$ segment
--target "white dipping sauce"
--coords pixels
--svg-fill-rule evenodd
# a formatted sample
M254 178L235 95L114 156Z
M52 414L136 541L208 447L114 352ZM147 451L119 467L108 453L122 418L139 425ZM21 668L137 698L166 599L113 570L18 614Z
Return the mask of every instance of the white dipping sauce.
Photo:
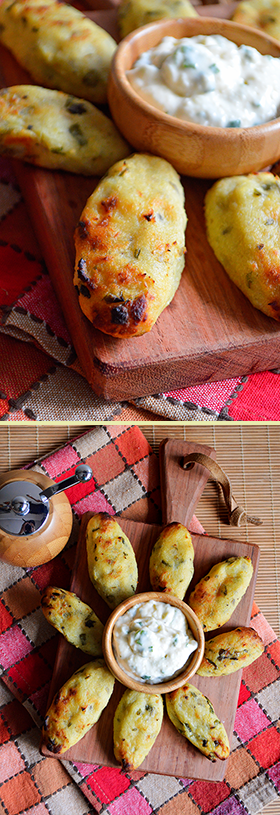
M239 46L220 35L200 35L179 40L169 36L165 37L159 45L143 53L126 75L136 93L153 106L176 118L204 125L223 127L248 127L272 120L280 115L280 59L267 55L263 56L254 48L244 45Z
M185 616L181 610L167 603L152 600L133 606L117 620L113 630L113 644L116 658L118 663L127 674L143 682L160 683L176 675L184 667L192 652L196 650L198 644L188 626Z

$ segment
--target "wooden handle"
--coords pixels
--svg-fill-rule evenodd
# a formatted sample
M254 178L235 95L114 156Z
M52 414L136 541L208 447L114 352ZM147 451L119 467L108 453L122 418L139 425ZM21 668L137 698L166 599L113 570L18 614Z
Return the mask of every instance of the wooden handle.
M222 490L228 514L228 521L230 525L236 526L240 526L246 522L256 525L262 525L262 520L256 516L248 516L244 508L236 502L232 493L231 484L227 476L220 466L208 456L199 452L195 452L184 456L182 464L183 468L186 469L193 466L195 462L200 464L207 468L212 478L218 483Z
M200 497L208 480L209 474L208 470L200 464L196 464L189 470L183 470L182 465L183 457L192 453L201 453L210 457L215 461L216 455L215 449L208 446L176 439L166 439L161 443L159 451L161 491L162 501L162 519L164 525L176 521L188 527Z

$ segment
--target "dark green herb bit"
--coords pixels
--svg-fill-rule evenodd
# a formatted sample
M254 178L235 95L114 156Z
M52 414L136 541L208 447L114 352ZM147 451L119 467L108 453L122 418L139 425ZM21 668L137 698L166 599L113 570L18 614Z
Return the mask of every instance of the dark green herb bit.
M83 77L83 81L86 86L88 86L93 87L97 85L99 81L99 77L97 71L93 69L90 69Z
M87 144L87 140L81 129L80 125L78 123L74 123L69 127L69 131L73 137L77 142L80 146L84 146Z
M67 100L66 105L66 107L69 113L74 114L81 115L86 112L86 108L84 104L85 103L80 102Z
M215 663L214 661L213 663L213 661L208 658L210 657L206 657L208 663L209 663L216 669L217 667Z
M220 70L216 64L214 63L209 66L210 71L211 69L213 73L217 73L221 71Z
M95 625L95 621L90 618L88 618L85 622L85 626L88 628L93 628Z
M241 126L241 120L239 119L235 119L237 120L232 120L228 122L227 127L232 128L237 128Z
M250 47L248 48L247 46L241 45L241 49L245 57L248 61L252 61L253 59L252 53L251 52Z
M135 249L134 252L134 258L138 259L137 258L139 257L141 250L142 249Z

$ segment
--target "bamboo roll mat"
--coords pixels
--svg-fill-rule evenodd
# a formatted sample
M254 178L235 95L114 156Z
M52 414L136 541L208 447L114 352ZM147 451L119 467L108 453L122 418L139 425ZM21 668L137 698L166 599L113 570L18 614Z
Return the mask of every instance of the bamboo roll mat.
M197 516L208 533L226 538L243 540L259 545L261 556L255 596L255 600L276 633L280 637L280 441L280 425L257 424L253 425L226 424L220 425L202 424L142 423L139 427L157 454L161 440L167 437L179 438L211 446L216 449L217 461L229 477L236 501L244 507L248 514L262 517L262 526L244 525L240 529L228 526L219 491L214 482L208 482L197 508ZM94 426L79 424L42 425L4 425L0 426L0 472L20 467L45 455ZM266 815L280 815L279 800L261 810Z

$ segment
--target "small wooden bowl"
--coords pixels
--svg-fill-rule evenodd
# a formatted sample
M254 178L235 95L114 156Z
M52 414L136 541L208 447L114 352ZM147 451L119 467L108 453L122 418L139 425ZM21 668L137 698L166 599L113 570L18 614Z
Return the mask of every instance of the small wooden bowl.
M113 612L110 616L105 626L103 636L103 650L104 658L108 667L118 681L127 687L141 692L161 694L170 692L180 687L192 677L200 666L204 652L204 635L202 627L196 615L191 608L178 598L170 594L151 591L132 596L121 603ZM151 684L140 682L125 673L116 660L113 647L113 630L116 622L128 609L137 604L147 602L150 600L155 600L159 602L167 603L178 608L184 613L189 627L198 643L198 648L191 656L186 668L179 674L165 682L157 684Z
M256 48L260 53L280 57L280 42L255 29L231 21L214 18L187 18L177 20L165 19L145 26L131 33L120 43L113 57L108 88L108 99L114 121L129 143L140 152L146 152L163 157L170 162L179 173L197 177L216 178L258 171L276 162L280 156L280 117L267 123L248 128L222 128L189 123L168 115L142 100L133 89L126 77L126 73L133 65L140 54L158 44L164 36L172 36L176 38L189 37L200 34L219 34L238 44L245 44Z

